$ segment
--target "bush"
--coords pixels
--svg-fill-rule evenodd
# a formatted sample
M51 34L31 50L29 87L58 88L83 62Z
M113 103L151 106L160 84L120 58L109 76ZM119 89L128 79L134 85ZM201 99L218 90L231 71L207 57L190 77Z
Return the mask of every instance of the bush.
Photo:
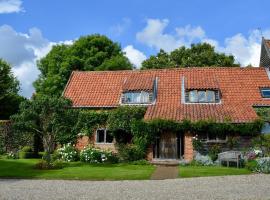
M130 164L137 165L151 165L149 162L149 161L142 159L144 160L139 160L130 162Z
M258 164L256 160L248 160L250 161L246 161L245 165L245 169L246 168L251 171L256 171L257 165Z
M118 145L118 150L119 156L122 161L129 161L127 162L141 160L145 158L145 152L135 145L129 145L131 144L126 145L122 144L120 145Z
M64 163L63 162L58 160L53 162L48 162L44 160L42 160L36 164L35 167L36 169L45 170L58 169L62 169L64 167Z
M192 141L192 143L194 150L198 152L202 152L203 150L203 144L201 140L197 138L194 138Z
M21 150L21 152L32 152L32 148L29 146L24 146Z
M113 152L109 151L98 149L90 146L83 149L80 154L80 159L82 162L93 163L117 163L119 160L117 156Z
M21 152L23 151L19 152L19 157L20 159L24 159L35 158L36 157L33 152Z
M206 155L202 155L199 153L198 152L194 158L194 161L190 163L192 164L190 165L197 165L206 166L210 166L214 164L210 156Z
M19 158L17 153L11 152L9 152L6 157L8 159L18 159Z
M221 149L219 145L218 144L214 144L214 145L210 147L209 151L209 155L212 160L212 161L216 161L218 157L218 155L221 151Z
M259 158L255 161L257 161L257 171L261 173L270 173L270 157L262 157L264 158Z
M63 146L63 147L58 149L57 152L60 155L57 155L60 159L64 161L69 162L77 161L79 158L77 150L69 143L70 144L64 145Z

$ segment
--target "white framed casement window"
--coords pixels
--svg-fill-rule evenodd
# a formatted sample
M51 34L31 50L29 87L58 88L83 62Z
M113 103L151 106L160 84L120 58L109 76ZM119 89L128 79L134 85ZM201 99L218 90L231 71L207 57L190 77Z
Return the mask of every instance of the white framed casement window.
M143 91L135 91L133 92L126 92L121 95L123 95L122 98L122 102L120 103L125 104L147 104L151 103L151 94L149 92Z
M261 94L263 98L270 98L270 88L261 88Z
M96 141L95 141L96 143L109 144L113 143L113 137L107 129L97 129L96 132Z
M197 136L199 140L203 141L201 142L210 143L226 143L228 138L228 136L226 135L214 135L206 133L207 134L201 134Z
M186 97L186 102L189 103L218 103L220 102L220 98L219 91L217 90L189 90L185 92L187 93Z

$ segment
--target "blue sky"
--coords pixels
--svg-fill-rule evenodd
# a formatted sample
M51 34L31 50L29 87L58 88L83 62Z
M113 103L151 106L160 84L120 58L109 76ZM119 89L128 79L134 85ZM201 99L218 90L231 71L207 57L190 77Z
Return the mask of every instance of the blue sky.
M250 64L258 67L260 48L261 32L256 28L260 27L264 36L270 38L270 16L268 12L270 2L265 0L228 0L224 1L204 0L169 0L165 1L157 0L137 0L132 1L116 0L112 1L106 0L0 0L0 56L12 64L14 73L21 82L21 93L25 96L30 97L33 91L32 83L39 74L35 62L46 54L51 48L53 44L62 43L70 44L76 39L83 35L98 33L103 34L120 43L128 58L139 68L142 61L150 55L155 54L161 47L169 52L180 46L188 46L192 43L201 42L208 42L215 46L216 50L228 54L233 54L243 66Z

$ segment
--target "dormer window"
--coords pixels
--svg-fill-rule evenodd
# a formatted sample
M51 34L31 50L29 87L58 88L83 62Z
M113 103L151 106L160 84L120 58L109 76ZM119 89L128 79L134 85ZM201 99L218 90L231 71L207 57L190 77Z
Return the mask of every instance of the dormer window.
M152 103L153 96L152 92L142 91L131 91L123 93L122 98L122 104L148 104Z
M218 103L220 101L220 97L219 92L218 90L187 90L186 93L186 102L189 103Z
M261 94L263 98L270 98L270 88L261 88Z

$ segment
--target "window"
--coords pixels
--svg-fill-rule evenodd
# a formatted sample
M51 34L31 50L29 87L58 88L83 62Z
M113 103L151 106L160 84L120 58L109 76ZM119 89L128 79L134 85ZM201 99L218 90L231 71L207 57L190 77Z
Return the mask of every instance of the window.
M227 136L225 135L219 134L221 135L213 134L207 134L207 141L205 142L226 142L227 140Z
M186 92L186 102L191 103L218 103L220 99L219 95L219 91L217 90L190 90Z
M112 143L113 141L113 137L110 132L111 131L109 131L105 129L97 129L96 134L96 143Z
M263 98L270 98L270 88L262 88L261 90L261 94Z
M123 104L146 104L151 103L151 96L152 94L148 92L142 91L138 91L140 92L127 92L123 94L122 101Z

